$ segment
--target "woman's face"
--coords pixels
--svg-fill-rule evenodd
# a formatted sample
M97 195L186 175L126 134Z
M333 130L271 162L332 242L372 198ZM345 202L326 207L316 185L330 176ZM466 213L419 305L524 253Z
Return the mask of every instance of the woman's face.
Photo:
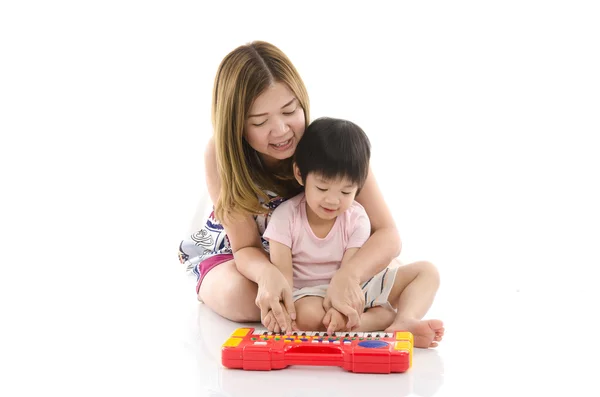
M259 95L251 106L245 122L244 136L250 146L258 152L267 166L275 165L278 161L293 156L296 146L303 134L306 126L304 112L293 92L284 83L276 82Z

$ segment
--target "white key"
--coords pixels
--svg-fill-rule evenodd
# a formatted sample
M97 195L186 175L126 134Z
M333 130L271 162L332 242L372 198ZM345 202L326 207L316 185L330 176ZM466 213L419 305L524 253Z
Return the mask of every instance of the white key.
M267 342L263 341L257 341L253 343L256 345L267 345Z
M314 340L313 338L312 343L319 343L319 341L315 339Z
M330 342L327 340L323 340L322 343L327 344Z
M334 341L333 340L333 344L340 344L340 341L338 340Z
M346 341L348 340L344 341L345 346L347 344L351 344L351 341Z

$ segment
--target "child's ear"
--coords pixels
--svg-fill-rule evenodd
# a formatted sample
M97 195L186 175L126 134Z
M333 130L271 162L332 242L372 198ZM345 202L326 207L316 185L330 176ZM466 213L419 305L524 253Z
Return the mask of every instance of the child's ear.
M300 171L296 163L293 163L293 169L294 175L298 183L302 186L304 186L304 185Z

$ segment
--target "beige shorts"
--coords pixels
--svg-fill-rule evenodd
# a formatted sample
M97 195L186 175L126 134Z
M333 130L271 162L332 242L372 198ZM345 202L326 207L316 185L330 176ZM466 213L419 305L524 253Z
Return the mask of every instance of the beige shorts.
M365 296L365 303L364 310L379 306L387 308L395 311L388 300L392 287L393 287L397 271L397 267L392 268L387 268L370 279L361 286L363 292ZM318 296L324 298L326 294L329 284L301 288L293 290L293 298L294 302L306 296Z

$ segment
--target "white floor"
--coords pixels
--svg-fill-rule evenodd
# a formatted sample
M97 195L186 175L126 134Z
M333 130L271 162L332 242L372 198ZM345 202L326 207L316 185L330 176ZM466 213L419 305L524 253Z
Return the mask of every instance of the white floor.
M222 368L220 360L220 346L232 331L241 325L223 319L193 299L193 281L175 271L165 271L150 288L159 287L159 298L148 299L149 303L163 302L151 308L131 313L132 319L126 320L127 313L121 313L124 323L122 328L114 329L101 344L117 355L107 363L104 351L99 358L109 369L108 373L93 365L93 355L86 360L102 377L105 386L118 386L115 392L149 393L153 395L253 397L266 395L281 396L362 396L366 394L402 396L510 395L515 396L542 395L550 391L574 395L598 395L599 387L596 379L598 347L593 339L598 322L590 312L583 316L570 304L600 301L598 292L581 293L575 289L562 289L562 296L524 288L520 291L503 289L502 285L489 285L484 288L470 288L456 278L448 278L428 316L442 318L446 323L447 333L438 349L416 350L412 369L403 374L379 375L351 374L337 368L295 367L269 372L249 372Z
M226 320L215 314L204 305L193 301L193 293L182 292L181 288L194 288L191 280L172 273L163 280L162 295L172 297L155 311L157 328L148 329L142 339L146 350L139 356L130 356L126 365L134 375L130 380L144 382L139 389L131 383L132 390L147 391L157 395L177 395L247 397L271 395L276 396L362 396L366 394L398 396L462 396L497 395L528 396L556 392L572 395L597 395L600 390L596 379L598 368L596 360L599 350L593 338L598 322L592 313L583 316L567 306L581 298L599 303L599 293L580 294L576 289L562 290L563 297L525 288L521 291L503 289L501 285L489 285L484 288L469 288L467 283L459 283L457 277L447 280L428 316L445 319L447 332L443 342L437 349L416 349L412 369L403 374L379 375L353 374L334 367L290 367L283 370L267 372L250 372L223 368L220 361L220 346L232 331L241 325ZM127 350L126 343L117 337L110 341ZM172 322L167 327L159 320L160 316Z
M3 310L11 325L3 328L2 349L3 374L2 395L31 396L56 391L66 396L226 396L230 397L277 396L359 396L370 395L411 396L532 396L555 392L565 395L599 396L597 359L600 353L595 337L598 326L596 304L600 302L598 290L565 285L546 290L525 286L517 292L495 283L475 288L459 277L447 276L428 317L442 318L446 324L446 335L438 349L416 350L412 369L403 374L373 375L347 373L338 368L295 367L269 372L251 372L223 369L220 360L220 346L234 329L240 326L218 316L194 299L194 284L174 262L171 267L149 265L145 272L116 271L107 266L108 277L99 265L74 288L54 277L46 288L36 283L33 291L14 291L12 299L5 299ZM95 274L99 278L86 284Z

